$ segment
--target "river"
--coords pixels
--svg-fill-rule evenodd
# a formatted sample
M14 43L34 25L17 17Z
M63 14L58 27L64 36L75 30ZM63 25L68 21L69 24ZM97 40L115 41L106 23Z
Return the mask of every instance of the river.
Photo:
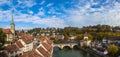
M77 50L75 49L71 49L67 50L54 50L54 52L53 57L94 57L94 56L82 51L78 49Z

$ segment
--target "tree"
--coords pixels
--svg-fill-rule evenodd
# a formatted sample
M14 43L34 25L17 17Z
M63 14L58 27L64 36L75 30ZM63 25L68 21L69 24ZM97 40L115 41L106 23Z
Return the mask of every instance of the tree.
M93 36L90 34L88 34L88 38L89 40L93 40Z
M69 38L69 36L65 34L64 36L64 40L68 40Z
M77 35L76 36L77 41L78 40L82 40L84 36L83 34L79 34Z
M6 36L3 32L1 28L0 31L0 50L5 43L5 38Z
M115 57L115 55L118 51L118 47L113 44L108 47L108 52L111 57Z

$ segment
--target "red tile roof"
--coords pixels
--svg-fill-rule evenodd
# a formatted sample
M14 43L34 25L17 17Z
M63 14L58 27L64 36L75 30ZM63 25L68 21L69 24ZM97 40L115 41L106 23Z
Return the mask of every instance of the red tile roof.
M51 40L47 40L47 43L50 45L54 44L53 43L53 41Z
M47 50L48 51L50 52L50 50L52 47L52 46L46 43L42 43L42 44Z
M24 54L18 57L29 57L28 54L28 52L24 53L22 53Z
M35 50L31 50L33 51L30 51L22 54L24 55L20 56L21 57L42 57L42 55L38 54Z
M45 36L40 36L40 41L48 40L49 39Z
M34 38L30 35L26 34L26 35L21 36L22 40L27 44L32 42Z
M31 55L34 55L34 57L42 57L42 55L38 54L35 50L31 52Z
M24 47L22 43L19 41L14 42L16 43L16 45L20 48Z
M40 40L41 40L41 44L45 47L45 50L46 48L48 52L51 52L52 51L52 47L53 41L50 40L46 37L41 37ZM46 41L48 42L43 42Z
M108 39L113 41L116 40L120 40L120 36L111 36L109 37L108 38Z
M25 35L25 33L16 32L16 35L20 36Z
M8 54L4 52L0 52L0 57L8 57Z
M43 57L50 57L50 56L49 52L44 49L44 48L40 46L37 50L42 54L45 56Z
M43 57L44 56L44 57L50 57L51 56L51 53L50 52L52 51L52 44L53 42L46 37L43 37L41 38L42 39L42 42L41 43L44 47L41 46L32 50L32 51L27 52L23 53L24 54L18 57ZM33 41L33 37L29 35L24 35L22 36L22 40L25 41L25 43L29 43ZM20 41L17 41L15 42L18 47L23 47L22 43ZM15 50L11 48L12 46L8 46L9 48L8 50L12 51L11 50ZM35 49L37 49L38 50L38 52ZM40 52L41 54L37 53ZM17 47L16 47L17 48ZM42 55L41 55L42 54Z
M6 34L11 34L11 33L10 29L3 29L2 31Z
M19 50L17 46L14 44L13 44L6 46L5 49L6 50L11 53L14 52L18 51Z

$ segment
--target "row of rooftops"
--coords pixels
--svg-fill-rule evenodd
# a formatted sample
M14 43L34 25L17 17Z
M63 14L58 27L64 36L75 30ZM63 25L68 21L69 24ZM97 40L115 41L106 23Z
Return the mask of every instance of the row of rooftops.
M32 51L24 53L23 54L21 57L51 57L52 56L51 52L52 52L53 45L52 47L53 42L46 37L42 36L40 36L40 45L32 50Z
M22 56L18 56L21 57L44 57L35 50L33 50L31 51L25 53L24 52Z
M108 39L113 41L116 40L120 40L120 36L111 36L109 37L108 38Z
M23 48L25 46L21 43L22 42L18 40L18 41L15 42L15 43L7 45L5 48L5 50L8 50L6 51L11 53L19 50L19 48ZM22 39L26 44L28 40L29 42L29 37L27 41L27 39L25 40L24 41L24 36Z
M54 47L52 45L53 45L53 42L46 37L45 36L41 36L39 37L39 43L40 43L40 45L42 45L42 46L38 46L36 48L33 48L33 50L32 51L24 52L23 55L19 56L19 57L42 57L43 55L45 57L47 56L47 57L50 57L51 53L48 53L48 52L52 52L52 48ZM21 39L17 40L15 43L8 45L5 48L6 51L10 53L16 52L19 51L20 48L23 48L24 46L21 42L20 40L23 40L25 43L28 44L34 41L34 37L28 34L26 34L21 36ZM43 48L42 46L44 46ZM38 53L41 53L41 54ZM36 51L37 50L37 51ZM47 51L46 50L47 50ZM38 52L39 51L39 52ZM42 55L41 55L42 54Z

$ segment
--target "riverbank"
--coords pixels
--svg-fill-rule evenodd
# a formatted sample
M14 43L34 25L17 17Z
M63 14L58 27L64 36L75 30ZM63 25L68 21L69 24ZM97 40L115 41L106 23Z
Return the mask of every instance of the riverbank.
M90 54L94 55L96 57L109 57L103 54L101 54L89 48L85 48L79 47L79 49Z

